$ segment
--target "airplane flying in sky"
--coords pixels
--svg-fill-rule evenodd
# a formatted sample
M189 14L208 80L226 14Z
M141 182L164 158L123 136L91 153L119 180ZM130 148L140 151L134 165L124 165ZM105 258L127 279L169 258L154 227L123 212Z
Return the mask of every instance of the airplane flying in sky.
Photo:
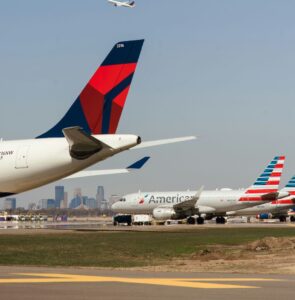
M287 184L280 192L288 192L289 196L267 203L262 204L257 206L247 208L236 211L231 211L227 212L227 216L253 216L263 214L272 214L272 216L277 216L282 222L286 221L286 217L289 210L295 208L295 177L294 175ZM292 217L292 221L295 221L293 219Z
M122 134L115 134L135 71L144 40L118 42L108 55L64 116L56 125L36 138L27 140L0 141L0 197L5 197L35 188L75 174L72 178L107 174L111 171L80 171L90 166L126 150L133 148L140 144L141 148L193 139L194 137L181 138L151 142L141 143L141 139L138 135Z
M210 191L202 191L198 198L195 191L159 192L142 192L127 195L112 205L112 210L117 213L132 214L151 214L156 220L181 219L187 218L188 223L193 223L204 224L204 218L212 218L216 216L216 223L225 223L225 216L228 211L234 211L245 208L254 206L276 200L285 197L289 195L287 191L278 191L280 181L285 159L285 156L276 156L267 167L261 175L252 186L245 190L235 190L225 189ZM194 215L198 215L197 219L193 218Z
M135 6L135 1L126 1L122 2L122 1L109 0L107 1L117 7L123 7L134 8Z

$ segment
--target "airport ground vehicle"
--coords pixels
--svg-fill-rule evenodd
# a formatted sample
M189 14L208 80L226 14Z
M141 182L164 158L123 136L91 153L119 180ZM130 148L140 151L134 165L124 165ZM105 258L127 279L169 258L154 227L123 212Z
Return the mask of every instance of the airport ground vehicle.
M130 215L120 214L113 217L113 224L114 226L121 225L129 225L127 226L136 225L151 225L153 220L151 216L146 214L134 215Z
M131 226L132 224L132 216L130 215L117 215L113 217L113 224L114 226L121 225L126 225Z
M133 215L132 218L132 224L135 225L151 225L153 220L151 216L146 214L142 214L140 215Z

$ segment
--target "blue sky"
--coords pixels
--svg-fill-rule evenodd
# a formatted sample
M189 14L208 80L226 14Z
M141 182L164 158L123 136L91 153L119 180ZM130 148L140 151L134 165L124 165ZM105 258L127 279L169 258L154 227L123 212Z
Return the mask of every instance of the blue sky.
M5 139L32 138L45 131L59 120L72 103L92 74L114 44L119 41L142 38L146 40L135 77L119 127L119 133L139 134L145 140L196 134L200 138L193 142L125 153L104 162L94 168L113 168L124 167L142 156L151 155L152 159L143 171L137 174L95 178L63 182L71 198L74 187L82 187L85 194L94 195L97 185L104 184L107 194L117 193L122 194L139 190L196 189L202 185L209 189L224 187L240 188L250 185L273 156L279 154L287 154L287 164L283 179L287 181L295 172L295 148L293 138L295 51L295 1L250 0L246 1L226 0L186 1L162 0L137 0L136 9L114 8L103 0L41 0L2 0L0 14L0 129L0 135ZM18 196L19 204L53 196L54 184Z

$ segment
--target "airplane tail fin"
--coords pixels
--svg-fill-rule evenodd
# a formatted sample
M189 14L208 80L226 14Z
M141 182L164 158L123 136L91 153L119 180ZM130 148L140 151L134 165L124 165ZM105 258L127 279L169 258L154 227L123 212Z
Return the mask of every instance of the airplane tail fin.
M295 176L293 176L288 182L284 188L283 187L283 191L287 191L290 195L295 195Z
M262 174L258 177L254 184L247 189L244 194L240 201L262 201L267 200L267 195L271 196L276 194L278 191L282 173L284 166L285 160L285 156L276 156L270 163L266 168Z
M143 44L144 40L135 40L133 41L126 41L117 43L94 74L71 107L61 120L52 128L38 137L39 138L63 137L62 129L70 127L81 127L87 134L112 134L116 132L121 115L130 87L136 68Z

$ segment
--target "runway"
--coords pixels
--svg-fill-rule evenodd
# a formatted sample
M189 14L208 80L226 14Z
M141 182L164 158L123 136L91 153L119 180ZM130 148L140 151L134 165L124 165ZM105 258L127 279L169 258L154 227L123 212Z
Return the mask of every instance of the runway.
M33 267L0 267L0 284L1 298L13 300L18 299L62 299L66 300L85 299L155 299L196 299L210 300L231 299L269 299L291 299L294 295L295 276L246 275L215 273L157 273L133 271L109 270L100 270L89 268L55 268Z

